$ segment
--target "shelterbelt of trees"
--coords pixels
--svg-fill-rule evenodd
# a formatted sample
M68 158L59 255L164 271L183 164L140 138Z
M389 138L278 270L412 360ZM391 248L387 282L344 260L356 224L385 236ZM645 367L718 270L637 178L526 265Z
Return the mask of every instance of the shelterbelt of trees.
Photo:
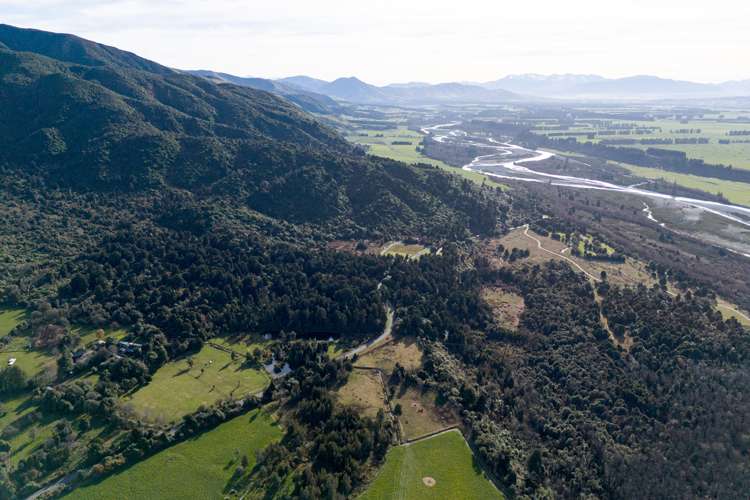
M750 171L738 168L734 168L730 165L714 164L707 163L700 159L688 158L685 152L652 147L643 150L638 148L608 145L603 143L585 142L579 142L574 138L553 138L538 134L527 132L519 136L518 141L530 147L543 147L574 152L582 154L645 167L654 167L679 173L715 178L732 181L750 183Z

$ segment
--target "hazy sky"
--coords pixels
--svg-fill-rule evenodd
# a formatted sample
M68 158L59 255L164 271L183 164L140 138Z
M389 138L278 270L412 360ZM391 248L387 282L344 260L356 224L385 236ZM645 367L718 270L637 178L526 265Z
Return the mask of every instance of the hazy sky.
M615 77L644 74L706 82L750 78L750 1L746 0L544 0L503 1L499 0L273 0L251 1L225 0L0 0L0 22L54 31L67 32L129 50L172 67L187 69L211 69L246 76L277 77L304 74L326 79L353 75L375 84L408 81L485 81L516 73L594 73Z

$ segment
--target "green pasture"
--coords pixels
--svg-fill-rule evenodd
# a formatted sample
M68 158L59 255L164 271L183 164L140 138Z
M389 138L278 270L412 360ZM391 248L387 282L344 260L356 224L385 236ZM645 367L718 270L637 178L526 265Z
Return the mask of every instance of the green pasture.
M720 121L717 116L694 119L683 122L679 120L632 121L612 120L608 122L610 127L624 124L628 124L644 128L657 128L652 134L640 135L597 135L592 142L597 142L608 139L648 139L705 138L709 139L709 144L694 144L634 145L627 147L635 147L645 149L652 147L685 152L689 158L702 159L708 163L730 165L736 168L750 169L750 143L719 144L719 140L750 140L750 136L728 136L729 131L750 131L750 123L731 123ZM595 127L590 124L578 122L570 128L566 132L596 132L608 129L606 125L599 125ZM535 130L536 133L544 134L565 132L561 130ZM686 129L700 129L700 133L685 133L680 131ZM579 142L591 141L585 136L575 136Z
M750 206L750 184L719 179L672 172L659 169L637 166L621 163L616 163L627 169L635 175L649 179L662 179L668 182L674 182L683 187L695 189L714 194L720 193L732 203L746 205Z
M370 154L400 161L410 164L417 163L424 163L436 166L442 170L455 174L481 184L488 179L483 175L475 172L465 171L460 168L454 167L444 162L430 158L419 152L415 149L421 144L424 134L402 127L385 130L359 130L347 136L347 140L367 147ZM394 142L411 142L411 144L394 144ZM501 188L506 189L506 185L498 184Z
M449 431L410 445L394 447L388 451L385 464L375 479L364 494L360 496L360 500L379 500L402 499L414 500L427 499L441 499L484 500L505 498L502 494L487 478L474 460L472 452L459 431ZM430 479L434 480L434 485L428 486L426 482L431 483Z
M24 320L26 313L25 309L0 309L0 337L7 335L12 329Z
M238 398L249 393L255 393L263 390L269 382L269 377L264 370L246 367L244 357L239 355L233 360L229 353L210 346L206 344L198 353L170 362L158 369L149 383L135 392L122 398L122 402L144 418L154 421L172 421L195 411L202 405L209 406L224 398Z
M245 415L237 417L197 437L175 445L97 482L79 487L63 498L72 500L143 499L220 499L229 493L231 479L244 455L248 460L246 471L252 470L256 461L256 453L282 437L282 430L273 423L271 416L262 410L256 410Z

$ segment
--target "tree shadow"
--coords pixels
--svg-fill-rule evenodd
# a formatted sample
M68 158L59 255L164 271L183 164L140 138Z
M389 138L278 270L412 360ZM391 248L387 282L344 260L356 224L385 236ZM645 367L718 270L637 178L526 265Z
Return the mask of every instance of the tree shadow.
M475 473L482 475L484 474L484 469L483 469L481 464L473 452L472 455L472 467Z

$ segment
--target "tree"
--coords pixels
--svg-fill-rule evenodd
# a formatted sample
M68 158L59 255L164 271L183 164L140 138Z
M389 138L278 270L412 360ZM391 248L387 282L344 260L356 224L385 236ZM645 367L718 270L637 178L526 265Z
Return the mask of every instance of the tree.
M59 378L63 378L67 375L73 370L74 366L74 362L70 350L64 349L57 361L58 368Z
M14 365L0 371L0 394L5 395L17 393L27 388L28 382L27 377L21 368Z
M544 469L543 465L541 452L537 449L532 452L529 458L527 463L527 467L529 475L529 479L538 484L541 482L544 476Z

